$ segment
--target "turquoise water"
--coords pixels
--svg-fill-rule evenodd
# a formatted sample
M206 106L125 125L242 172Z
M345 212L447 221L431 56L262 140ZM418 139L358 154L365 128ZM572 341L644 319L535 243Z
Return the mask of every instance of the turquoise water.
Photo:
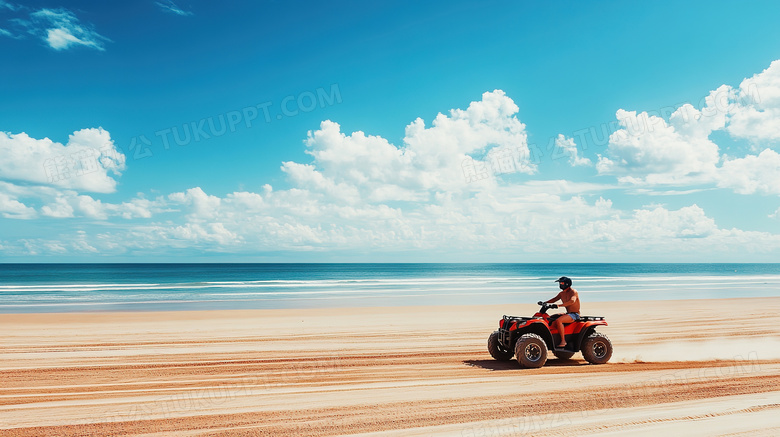
M0 313L103 311L140 311L381 306L499 304L531 303L552 297L558 290L554 280L563 275L571 277L584 302L755 297L780 296L780 264L0 264Z

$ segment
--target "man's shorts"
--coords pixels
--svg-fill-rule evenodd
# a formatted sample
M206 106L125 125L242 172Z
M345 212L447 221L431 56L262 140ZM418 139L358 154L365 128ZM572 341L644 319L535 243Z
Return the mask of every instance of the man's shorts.
M576 322L580 320L580 316L579 313L573 312L569 313L566 314L568 315L572 318L574 322Z

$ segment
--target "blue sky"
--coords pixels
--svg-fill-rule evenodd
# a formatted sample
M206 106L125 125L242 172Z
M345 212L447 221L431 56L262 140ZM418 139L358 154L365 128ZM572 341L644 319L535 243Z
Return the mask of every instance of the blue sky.
M588 261L773 262L780 259L780 65L780 29L775 25L780 7L776 2L651 2L257 2L15 2L0 0L0 226L0 260L29 262L70 261L413 261L584 262Z

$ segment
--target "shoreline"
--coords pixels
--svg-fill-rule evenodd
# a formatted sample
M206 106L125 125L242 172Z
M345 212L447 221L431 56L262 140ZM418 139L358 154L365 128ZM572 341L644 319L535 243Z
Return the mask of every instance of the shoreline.
M186 309L176 310L155 310L151 309L126 311L113 310L97 311L70 311L48 312L11 312L7 313L0 311L0 318L13 317L35 316L44 317L48 316L57 317L63 317L70 315L81 317L85 316L114 315L119 316L123 315L158 314L168 314L172 315L185 313L200 314L215 314L220 312L235 314L245 313L302 312L310 312L314 314L321 312L328 313L335 311L356 311L363 310L367 311L396 310L407 309L405 310L445 308L459 309L466 308L497 308L516 307L535 308L539 306L532 303L506 303L502 304L489 304L473 305L469 304L433 305L423 305L417 304L377 306L331 306L292 308L248 308L240 309L226 308L199 310ZM780 296L769 296L767 297L747 297L703 298L661 299L635 300L589 301L586 305L608 306L624 304L639 305L654 303L679 303L683 304L707 301L763 301L780 300ZM598 316L599 314L585 314Z

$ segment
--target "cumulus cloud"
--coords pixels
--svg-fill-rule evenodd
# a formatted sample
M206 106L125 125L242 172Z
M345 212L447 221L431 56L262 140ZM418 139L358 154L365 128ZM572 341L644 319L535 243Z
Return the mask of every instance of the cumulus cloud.
M29 207L22 203L16 198L6 193L0 192L0 215L5 218L18 219L30 219L34 218L38 215L33 208Z
M124 219L145 218L151 218L154 214L164 212L168 210L164 199L149 200L142 197L137 197L125 202L116 204L104 202L87 195L81 195L72 191L58 192L53 199L41 207L41 215L56 218L64 218L83 217L100 220L106 220L112 217L119 217Z
M736 91L734 101L730 109L728 132L735 137L747 138L755 140L775 140L780 139L780 60L776 60L764 71L744 80Z
M53 202L43 206L41 209L41 213L45 216L56 218L67 218L74 217L74 208L67 199L63 196L58 196Z
M216 216L221 202L221 198L211 195L207 195L200 187L196 187L183 192L179 192L168 195L168 199L172 202L186 207L190 218L198 221L212 219Z
M600 156L596 168L599 174L616 175L620 181L635 184L690 184L712 181L720 158L718 146L708 138L711 132L726 121L724 117L703 117L702 112L687 104L672 113L669 123L659 116L652 116L645 112L618 110L616 114L621 128L610 135L607 156Z
M228 246L240 242L241 238L236 234L226 229L222 223L197 224L189 223L182 225L169 228L158 228L162 235L168 239L181 240L196 243L214 243L218 246Z
M729 189L741 194L780 194L776 175L779 168L778 153L771 149L777 145L771 141L780 138L780 63L775 60L765 71L744 80L736 89L725 84L710 92L700 110L687 103L672 113L668 120L642 112L618 110L616 114L620 128L610 136L606 153L599 158L596 168L600 175L615 175L621 183L643 186L673 185L677 186L708 185ZM712 133L727 132L733 137L752 141L752 150L757 149L755 141L769 141L768 148L757 155L748 154L742 157L721 155L720 147L711 139Z
M742 194L752 194L756 193L771 194L780 194L780 154L770 149L766 149L757 155L749 155L743 158L725 159L719 174L718 186L732 189L736 192Z
M719 247L726 242L750 245L754 238L777 240L774 245L756 246L758 252L780 248L780 239L764 234L720 229L701 207L693 205L674 210L655 205L627 213L614 208L612 199L590 194L616 187L600 184L559 181L531 181L513 185L495 177L480 184L466 181L461 165L465 157L488 163L492 152L513 147L528 154L525 126L515 117L517 106L501 91L493 91L464 109L438 115L428 127L420 118L408 125L401 145L395 145L384 138L360 132L344 133L336 122L325 121L304 141L311 163L286 162L281 166L292 187L277 191L266 185L262 193L238 192L219 197L196 188L167 196L170 203L179 205L190 226L159 224L151 234L159 244L188 240L213 243L212 250L290 250L294 251L345 250L357 252L421 250L447 255L477 253L530 253L551 254L557 251L584 254L591 250L642 254L647 250L694 254L696 250ZM719 160L718 147L707 138L711 132L724 126L726 114L717 110L715 91L701 112L689 105L678 110L669 121L634 113L622 113L624 134L615 137L616 148L611 158L636 164L633 176L646 180L697 181L714 177ZM669 149L647 153L639 136L650 133L655 141L676 140ZM574 164L585 165L573 141L561 135L557 142ZM206 223L218 225L223 232L205 228ZM650 162L631 155L645 153ZM526 173L537 170L527 161Z
M403 201L426 201L435 192L457 192L472 189L462 167L464 160L470 159L487 165L509 152L513 172L532 173L537 169L530 161L525 125L516 118L518 108L502 90L483 93L481 101L472 102L466 110L454 109L447 115L439 113L428 128L422 119L418 118L406 127L402 145L396 146L384 138L359 131L348 134L342 133L339 124L331 121L322 122L319 130L309 133L306 141L307 151L315 160L310 164L284 162L282 169L297 184L308 189L328 195L343 202L352 203L362 200L372 202Z
M702 251L719 253L720 246L739 247L746 255L768 253L780 249L780 235L721 228L697 205L673 209L655 205L628 212L615 209L611 199L600 197L592 199L577 195L569 197L541 192L529 192L516 186L503 186L462 198L441 196L415 206L396 207L365 202L353 205L325 201L318 193L298 188L283 190L265 190L261 193L237 192L218 197L197 188L170 196L162 201L185 208L168 220L109 229L103 233L80 239L103 253L121 254L130 251L152 251L185 249L240 254L291 252L348 254L357 261L370 254L410 252L419 259L434 256L438 259L465 260L478 256L482 259L537 259L541 257L555 260L559 256L596 259L607 254L643 259L654 254L667 254L675 259L696 258ZM76 235L53 241L73 251ZM32 243L39 253L46 253L46 245L39 241Z
M125 157L115 146L108 132L100 128L75 131L66 144L57 143L47 138L35 139L25 133L15 134L0 132L0 154L3 158L0 162L0 180L14 181L94 192L107 193L115 191L117 182L112 175L117 176L125 169Z
M703 209L695 205L682 208L676 211L670 211L664 208L658 207L652 210L636 210L632 221L637 225L635 229L640 229L646 235L657 237L690 238L702 238L713 234L717 229L715 222L712 218L707 217Z
M47 139L35 139L25 133L13 134L0 132L0 153L4 157L0 162L0 214L7 218L28 219L39 217L63 218L84 217L92 219L106 220L112 217L133 218L149 218L156 212L164 211L164 205L158 200L152 201L139 197L117 204L108 203L81 193L85 192L100 193L111 193L116 191L117 179L125 168L125 157L115 146L108 132L100 128L79 130L70 135L67 143L63 144Z
M24 202L25 195L45 199L38 213L52 219L75 220L82 218L106 224L87 233L3 243L3 253L99 253L103 254L209 252L252 255L274 253L338 253L344 259L359 261L374 254L402 254L396 259L468 261L472 260L591 259L645 259L655 253L682 259L699 259L699 253L721 253L721 247L734 247L746 254L776 253L780 248L780 235L722 228L696 204L675 209L654 205L625 212L605 193L618 186L561 180L516 181L499 177L469 182L462 168L464 158L488 164L500 150L515 150L528 160L525 126L516 118L517 106L503 92L493 91L467 107L440 114L428 125L421 118L410 123L400 144L362 132L343 132L339 124L326 120L304 140L308 162L283 162L281 168L290 185L282 190L265 185L261 189L220 194L196 187L146 200L142 195L117 205L57 184L16 185L0 182L0 211L21 216L37 212ZM669 121L644 119L665 138L694 139L700 143L679 145L699 163L677 163L672 152L650 153L651 165L631 156L642 152L642 140L616 139L620 144L608 158L620 163L635 162L634 176L648 181L661 176L674 181L688 181L717 173L718 151L713 159L707 135L724 121L702 120L703 111L683 108ZM775 186L762 176L754 187L735 178L729 188L769 192ZM741 165L754 168L758 165L744 158L727 159L722 166L736 175L743 171ZM27 154L52 148L52 141L23 138ZM768 152L753 157L771 169L776 157ZM87 131L84 136L104 145L109 136ZM628 131L644 115L633 113L621 129ZM530 161L521 161L526 166L517 168L531 175L537 170ZM560 136L561 147L576 150L574 142ZM12 168L1 167L6 174L27 174ZM82 138L71 140L79 145L88 142ZM23 164L29 161L18 157L12 161ZM7 141L21 141L6 135Z
M570 165L575 166L588 166L592 165L591 159L579 156L578 148L573 138L566 138L564 135L560 134L555 138L555 150L563 156L568 156ZM555 153L552 158L556 158Z
M357 187L343 182L337 182L319 172L313 165L290 162L284 162L281 168L283 172L285 172L295 185L316 191L320 191L332 201L339 201L347 203L356 203L360 197Z
M209 250L223 251L359 249L407 250L411 247L434 249L462 242L474 243L486 237L490 245L503 241L499 231L517 232L509 215L522 212L522 206L528 204L529 210L561 209L568 202L573 202L577 211L572 217L582 217L601 214L607 202L602 200L598 206L587 205L581 198L564 202L560 197L525 193L523 189L500 187L500 181L495 179L479 184L468 183L461 167L462 160L472 155L487 162L494 150L513 150L527 160L528 154L525 126L516 118L517 106L501 90L483 94L481 100L437 116L429 125L419 118L407 126L402 144L397 146L384 138L359 132L343 133L337 123L324 120L319 129L308 133L305 145L312 162L286 162L281 165L291 185L289 189L275 190L267 184L260 192L236 192L219 197L198 187L160 197L151 204L140 204L140 200L114 205L73 190L62 190L46 193L49 199L40 209L42 215L53 218L69 219L77 217L104 220L117 216L157 220L147 224L130 226L90 242L90 246L108 250L121 250L115 242L124 242L124 248L185 247L189 244ZM8 136L8 140L21 141L28 146L15 162L41 161L30 157L39 149L50 150L56 143ZM533 166L524 161L518 171L532 172ZM43 251L46 245L38 244L36 250Z

